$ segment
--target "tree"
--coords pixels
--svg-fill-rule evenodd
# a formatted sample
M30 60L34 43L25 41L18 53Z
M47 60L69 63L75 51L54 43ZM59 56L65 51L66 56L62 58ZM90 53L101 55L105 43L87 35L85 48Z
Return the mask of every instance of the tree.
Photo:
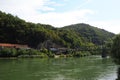
M101 45L102 41L106 41L114 36L114 34L98 28L96 28L92 26L85 24L77 24L61 28L56 28L50 25L42 24L39 23L37 24L29 22L27 22L23 20L16 16L10 15L12 14L7 14L0 11L0 43L6 43L21 44L25 44L32 48L38 48L39 44L42 44L48 40L52 41L57 47L63 47L76 49L77 48L86 47L86 49L88 45L91 44L98 46Z
M117 64L120 64L120 34L116 36L113 41L112 47L112 51L111 52L113 53L111 53L114 60Z

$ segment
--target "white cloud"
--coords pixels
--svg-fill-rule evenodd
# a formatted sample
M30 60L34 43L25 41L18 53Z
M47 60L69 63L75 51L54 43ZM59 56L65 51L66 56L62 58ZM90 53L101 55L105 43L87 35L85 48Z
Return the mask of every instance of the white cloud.
M61 13L52 12L41 14L43 13L35 15L34 17L34 14L32 18L30 17L26 20L34 22L39 23L40 22L46 24L50 24L56 27L59 27L72 24L79 23L86 21L87 21L87 17L86 19L87 14L93 14L93 11L89 10L75 10L77 11L72 11Z
M27 15L32 13L36 13L38 10L41 11L54 11L55 9L51 7L48 7L48 5L53 4L53 2L49 0L35 0L37 1L31 0L0 0L0 10L14 14L19 16L20 14ZM54 3L55 5L55 2Z
M37 1L31 0L1 0L0 3L0 10L11 13L14 15L16 15L21 18L31 22L39 23L50 24L54 26L58 26L58 27L71 24L78 23L82 22L87 20L86 16L88 15L86 14L93 14L93 11L87 9L70 11L61 13L58 13L54 11L56 9L52 7L50 7L50 5L55 6L61 6L59 5L63 6L62 5L52 1L53 0L35 0ZM41 13L41 11L47 11L49 12L43 13ZM53 12L50 12L48 11L52 11Z
M92 21L86 22L94 26L98 27L102 29L104 29L117 34L120 33L120 20L108 20L104 21Z
M72 24L81 23L89 23L91 25L96 26L100 28L103 28L107 30L115 33L119 33L120 27L120 20L98 21L90 21L88 17L89 17L89 15L95 14L95 12L91 10L88 9L74 10L69 11L60 13L56 12L55 13L55 8L50 6L50 5L55 6L61 6L64 4L60 4L55 2L51 0L35 0L37 1L33 0L0 0L0 10L5 12L10 13L14 15L16 15L21 18L26 20L27 21L38 23L41 23L48 24L52 25L56 27L59 27ZM83 5L83 6L90 2L91 1L93 0L86 0L86 1ZM41 13L41 11L46 11L46 13ZM65 1L69 1L67 0L62 0Z

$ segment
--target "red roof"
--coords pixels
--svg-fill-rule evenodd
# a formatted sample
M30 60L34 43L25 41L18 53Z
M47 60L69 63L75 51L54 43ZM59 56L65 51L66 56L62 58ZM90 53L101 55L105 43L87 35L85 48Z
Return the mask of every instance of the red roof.
M16 44L4 43L0 43L0 47L8 47L21 48L28 48L28 46L26 45Z

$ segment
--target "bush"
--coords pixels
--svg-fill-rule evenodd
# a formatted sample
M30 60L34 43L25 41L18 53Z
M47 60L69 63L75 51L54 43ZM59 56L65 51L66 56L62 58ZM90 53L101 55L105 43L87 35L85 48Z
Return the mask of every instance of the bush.
M117 64L120 64L120 34L116 36L113 41L111 53L112 57Z

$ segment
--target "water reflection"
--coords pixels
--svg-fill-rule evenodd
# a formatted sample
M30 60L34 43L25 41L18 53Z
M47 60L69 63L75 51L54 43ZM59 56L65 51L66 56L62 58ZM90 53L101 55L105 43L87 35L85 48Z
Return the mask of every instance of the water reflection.
M111 60L112 59L102 59L99 55L98 57L94 56L90 56L92 57L76 58L67 58L49 59L22 59L10 60L12 59L4 60L0 60L0 80L13 80L14 77L14 80L115 80L117 78L116 71L117 67L116 66ZM119 71L120 73L120 70Z

